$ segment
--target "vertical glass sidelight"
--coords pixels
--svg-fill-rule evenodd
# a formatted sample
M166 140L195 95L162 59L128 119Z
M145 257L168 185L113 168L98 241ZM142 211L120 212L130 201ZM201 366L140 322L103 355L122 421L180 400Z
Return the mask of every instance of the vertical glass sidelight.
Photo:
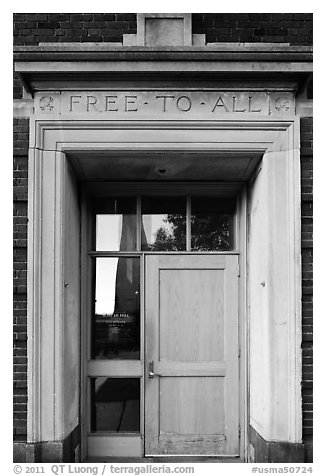
M117 378L98 377L90 379L91 391L91 432L140 432L140 380L137 378Z
M96 251L132 251L136 250L137 244L137 216L136 211L137 205L137 201L136 197L105 197L94 201L94 210L96 225L95 247Z
M92 323L92 334L91 359L140 359L140 261L138 257L109 257L109 258L95 258L95 296L94 317Z
M233 226L235 206L235 200L212 196L206 196L202 197L193 196L191 199L191 251L229 251L233 249L234 245L234 233Z
M141 237L141 249L144 251L181 251L186 250L186 197L162 197L153 196L149 197L142 197L142 202L141 206L142 212Z

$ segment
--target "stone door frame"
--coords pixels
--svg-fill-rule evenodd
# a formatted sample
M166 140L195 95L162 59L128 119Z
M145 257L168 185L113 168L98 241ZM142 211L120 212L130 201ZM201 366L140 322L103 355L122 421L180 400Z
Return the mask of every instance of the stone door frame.
M69 422L65 417L65 407L63 374L64 340L64 238L65 234L63 217L67 160L66 154L70 151L119 150L170 150L183 152L201 150L261 153L268 178L268 192L272 203L278 203L278 193L287 198L284 208L277 210L272 206L266 210L270 237L280 233L279 214L288 226L282 228L285 260L280 263L273 260L277 244L271 240L267 249L269 281L267 288L266 313L270 319L264 323L269 355L264 365L273 389L265 389L266 420L264 424L250 420L246 410L249 383L248 367L253 364L249 360L247 343L250 324L249 294L241 296L246 309L245 324L241 330L244 354L241 363L244 377L241 385L244 393L243 423L242 428L252 425L267 441L282 441L301 443L302 434L301 397L301 308L300 195L299 120L296 116L277 117L264 117L254 120L250 117L230 113L226 119L182 121L178 120L156 121L113 121L72 119L68 120L31 117L31 128L29 158L28 235L28 370L28 443L48 442L58 446L79 423L79 411ZM249 443L246 429L243 435L243 459L248 459ZM278 362L279 354L286 360L287 366L283 371ZM281 311L284 324L282 327L275 313ZM247 262L242 262L244 281L247 273Z

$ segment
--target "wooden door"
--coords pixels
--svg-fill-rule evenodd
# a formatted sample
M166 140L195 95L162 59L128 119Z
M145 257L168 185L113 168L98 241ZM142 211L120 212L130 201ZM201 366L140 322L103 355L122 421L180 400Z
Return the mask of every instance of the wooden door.
M145 455L239 455L239 373L238 350L238 255L146 255L145 272L146 287L145 304L145 354Z

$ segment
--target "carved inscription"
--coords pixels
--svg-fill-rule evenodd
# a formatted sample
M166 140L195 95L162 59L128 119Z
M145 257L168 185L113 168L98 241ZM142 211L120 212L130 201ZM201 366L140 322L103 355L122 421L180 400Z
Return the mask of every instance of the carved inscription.
M121 109L120 101L118 101L118 95L105 95L104 98L102 96L88 95L84 96L80 95L70 95L70 103L69 112L79 112L81 108L84 108L86 112L118 112L123 110L123 112L138 112L138 107L136 107L136 103L138 98L136 95L125 95L123 102L123 108Z
M294 114L294 97L292 92L242 91L152 91L140 91L80 91L72 92L64 91L55 94L60 95L60 115L93 115L104 116L111 119L121 116L136 119L143 117L177 117L181 119L185 117L207 117L212 118L230 113L240 115L249 114L253 116L276 114ZM51 96L40 96L38 100L38 110L49 113L53 108L53 100ZM58 106L54 112L58 113Z
M266 107L266 99L254 93L250 95L233 93L232 95L224 93L219 94L205 93L205 99L197 93L187 94L146 94L147 100L144 97L144 93L134 94L101 94L83 94L69 95L69 112L83 112L112 113L145 113L149 111L160 113L187 113L193 110L209 113L226 113L230 112L243 113L261 113L264 106ZM202 109L198 106L206 106Z

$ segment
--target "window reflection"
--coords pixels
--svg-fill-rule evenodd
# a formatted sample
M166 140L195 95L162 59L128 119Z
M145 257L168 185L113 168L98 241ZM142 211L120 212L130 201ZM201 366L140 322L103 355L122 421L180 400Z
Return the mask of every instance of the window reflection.
M92 359L140 359L140 269L139 258L121 257L119 258L96 258L95 301L95 318L93 322Z
M233 249L233 217L235 204L233 199L225 199L218 197L206 196L208 197L192 197L191 202L191 251L228 251Z
M177 251L186 249L186 197L165 197L161 198L155 197L147 197L142 199L142 250L147 251Z
M94 201L96 221L96 251L103 251L108 250L113 251L131 251L136 250L136 197L122 197L116 198L104 198Z
M114 378L99 377L95 378L91 378L91 432L140 432L140 381L136 378Z

